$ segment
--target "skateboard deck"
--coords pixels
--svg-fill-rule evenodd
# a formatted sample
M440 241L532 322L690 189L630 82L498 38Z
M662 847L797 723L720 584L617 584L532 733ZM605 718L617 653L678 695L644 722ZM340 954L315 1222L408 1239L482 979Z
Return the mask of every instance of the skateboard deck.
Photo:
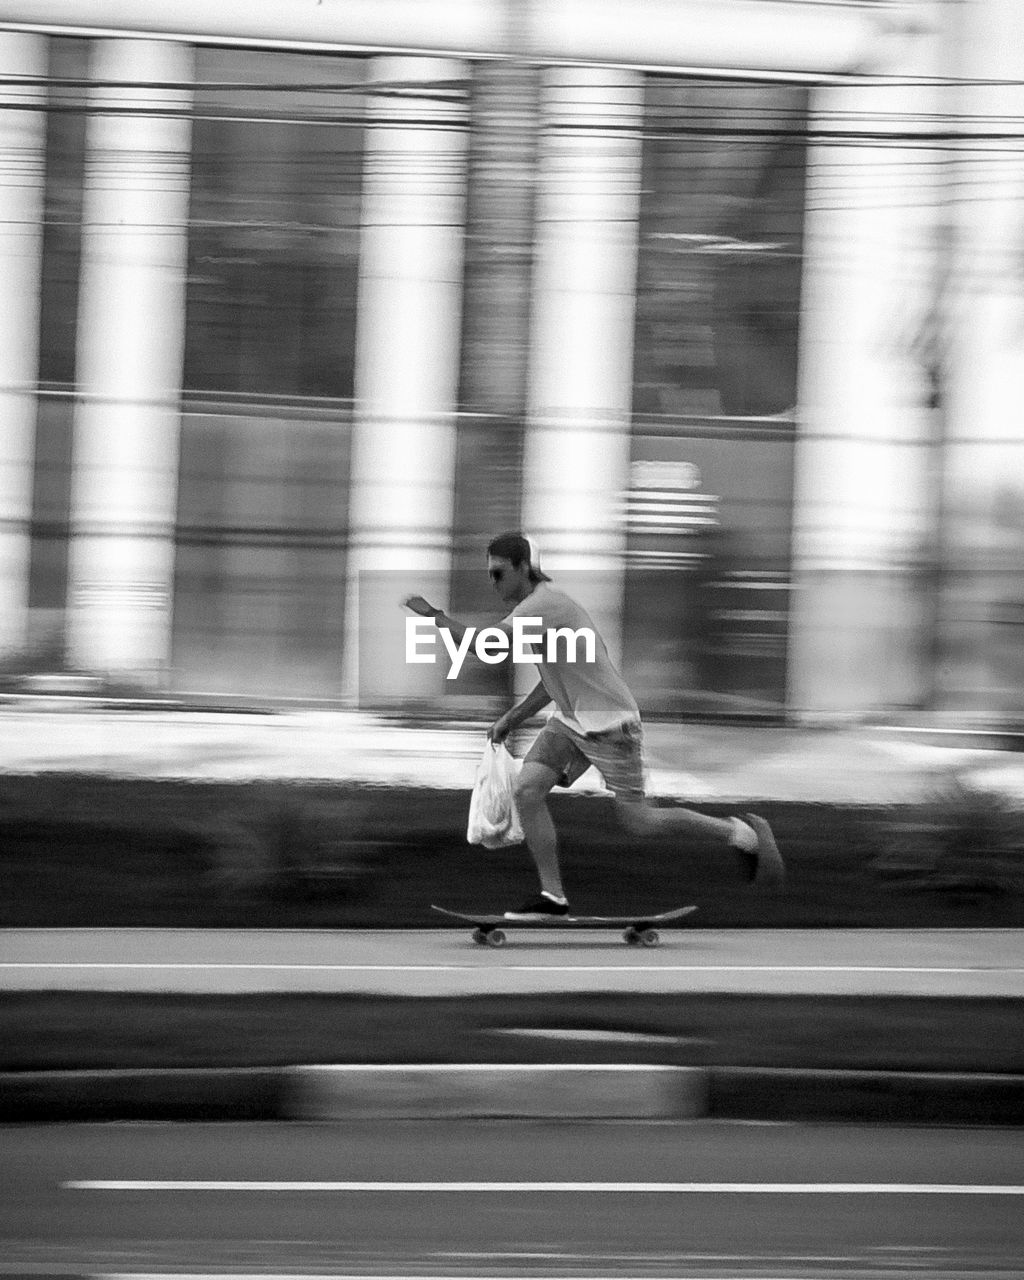
M433 904L431 909L443 915L463 921L474 926L472 934L473 940L480 945L501 946L506 940L505 929L512 928L554 929L581 927L586 928L614 928L625 926L622 939L629 945L656 946L661 939L656 926L687 917L698 909L696 905L687 905L661 913L611 916L592 915L555 917L535 920L508 919L504 915L455 911Z

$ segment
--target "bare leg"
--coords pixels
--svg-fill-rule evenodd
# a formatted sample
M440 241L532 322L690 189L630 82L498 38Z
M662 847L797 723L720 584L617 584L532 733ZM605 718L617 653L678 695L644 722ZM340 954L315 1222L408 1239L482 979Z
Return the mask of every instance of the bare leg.
M712 844L729 851L738 860L741 872L747 880L753 881L760 887L779 887L784 879L784 865L768 823L757 815L747 814L738 819L719 819L684 808L655 808L645 796L643 799L615 801L616 812L626 831L634 837L677 835Z
M733 838L734 827L731 820L712 817L686 808L657 808L646 799L635 802L615 801L616 812L623 826L630 835L641 837L664 835L682 835L707 843L728 846Z
M547 766L534 762L525 762L521 769L516 788L516 801L528 847L538 872L542 890L558 898L564 898L558 854L557 835L546 801L548 793L558 780L558 775Z

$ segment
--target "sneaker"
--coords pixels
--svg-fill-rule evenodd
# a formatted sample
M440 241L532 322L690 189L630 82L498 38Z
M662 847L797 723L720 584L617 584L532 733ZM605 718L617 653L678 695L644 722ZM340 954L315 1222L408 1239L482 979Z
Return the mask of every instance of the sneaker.
M756 852L756 870L752 881L760 887L778 887L783 883L785 876L785 867L771 829L767 821L759 816L747 813L743 815L743 819L755 832L758 838L758 844Z
M532 897L516 910L504 912L504 918L514 920L544 920L550 918L568 917L569 911L568 902L561 902L543 892Z

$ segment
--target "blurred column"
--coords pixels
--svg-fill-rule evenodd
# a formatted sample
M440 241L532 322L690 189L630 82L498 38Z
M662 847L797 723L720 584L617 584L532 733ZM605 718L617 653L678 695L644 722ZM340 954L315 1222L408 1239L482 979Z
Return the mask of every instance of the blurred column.
M620 508L628 485L643 103L642 75L609 68L560 68L548 72L543 104L545 131L542 147L532 330L528 428L524 469L523 528L538 540L545 569L588 608L616 658L620 650L625 529Z
M19 76L38 80L34 87L0 82L0 298L4 299L0 310L0 655L20 649L27 640L31 512L32 506L38 364L45 140L45 113L46 39L28 34L0 33L0 78Z
M455 458L455 407L460 329L467 144L462 63L440 59L385 57L374 60L370 79L361 229L355 385L356 401L352 455L344 688L347 696L373 705L434 700L443 690L446 661L432 666L405 664L402 598L415 591L443 606L448 603Z
M926 687L933 525L934 408L922 339L933 309L943 160L942 144L928 141L941 105L934 84L914 84L909 78L934 76L940 47L936 31L886 36L862 80L847 87L823 86L813 92L808 172L794 511L794 581L787 700L796 714L857 714L891 706L920 704Z
M958 93L960 117L954 126L964 137L957 147L950 191L953 228L949 284L945 312L948 339L947 434L944 503L945 564L938 688L940 707L980 719L1008 717L1019 723L1024 715L1024 59L1024 7L1016 0L976 0L954 8L955 74L964 87Z
M161 680L166 673L170 647L184 315L190 150L191 49L173 43L138 40L102 40L95 47L87 150L81 288L78 322L77 376L69 595L69 653L75 666L150 682Z

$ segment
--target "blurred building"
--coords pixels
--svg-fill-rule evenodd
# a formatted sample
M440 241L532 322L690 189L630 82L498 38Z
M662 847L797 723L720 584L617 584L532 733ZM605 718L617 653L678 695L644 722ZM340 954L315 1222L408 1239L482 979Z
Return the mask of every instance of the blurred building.
M246 698L306 698L473 712L505 692L508 676L471 663L454 696L437 670L403 663L400 598L420 590L481 621L494 609L481 568L487 538L522 525L543 547L545 569L572 585L599 619L647 713L811 716L946 713L985 722L1024 714L1024 7L1016 0L542 0L224 2L146 0L127 29L119 0L0 0L0 661L10 671L61 665L145 689Z

